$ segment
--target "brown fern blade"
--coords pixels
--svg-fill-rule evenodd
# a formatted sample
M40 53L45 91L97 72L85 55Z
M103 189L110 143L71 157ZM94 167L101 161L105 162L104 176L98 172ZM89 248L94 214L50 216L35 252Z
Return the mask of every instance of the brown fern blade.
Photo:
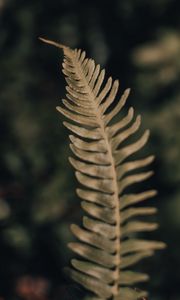
M71 230L79 242L68 244L72 251L83 259L72 260L72 269L67 270L72 278L90 292L86 299L103 300L107 299L118 300L136 300L147 296L147 291L134 290L131 286L147 280L149 276L131 270L132 266L141 260L152 255L154 251L165 247L164 243L133 238L133 235L143 231L150 231L157 229L157 224L140 220L141 216L149 216L157 212L154 207L135 207L156 194L155 190L151 190L135 194L124 193L128 187L148 179L154 173L150 171L137 173L139 169L146 167L154 160L153 156L133 161L130 160L131 156L145 146L149 137L149 130L145 131L137 141L124 146L123 143L129 141L130 136L134 136L139 130L141 123L141 116L134 119L134 109L130 108L126 116L117 121L113 121L125 107L130 90L126 90L118 102L114 103L117 96L119 84L118 80L113 81L111 77L105 81L105 71L91 59L87 59L85 53L78 49L73 50L65 46L50 41L42 40L63 49L64 54L63 71L66 77L67 87L67 99L63 101L64 107L58 107L58 111L70 120L63 123L71 132L70 138L71 142L70 147L75 157L69 159L71 164L76 170L76 177L81 186L77 191L78 196L83 199L81 206L86 215L83 219L82 226L72 225Z

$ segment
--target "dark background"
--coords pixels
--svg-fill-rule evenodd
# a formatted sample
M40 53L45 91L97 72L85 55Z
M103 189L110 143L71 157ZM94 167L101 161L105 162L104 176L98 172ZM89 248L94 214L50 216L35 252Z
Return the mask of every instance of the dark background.
M65 81L59 67L62 61L62 54L59 50L47 46L38 41L38 36L48 37L72 47L85 48L88 55L107 69L107 75L120 79L121 93L125 87L131 87L132 91L129 101L143 117L143 128L151 128L151 136L147 153L155 153L156 160L153 166L156 173L151 184L160 191L155 202L159 209L157 219L160 224L159 230L148 235L153 238L163 240L168 244L168 248L142 263L140 267L150 273L151 279L145 286L150 292L150 300L180 300L180 294L180 184L180 137L179 133L180 119L180 93L179 84L180 62L180 2L173 0L117 0L113 1L43 0L20 1L0 0L0 172L0 300L24 299L32 300L78 299L77 294L82 291L65 280L62 269L68 263L71 255L65 244L73 238L68 230L71 222L79 219L79 202L74 192L76 184L72 168L68 164L69 151L67 133L62 124L63 117L55 111L55 106L60 104L65 94Z

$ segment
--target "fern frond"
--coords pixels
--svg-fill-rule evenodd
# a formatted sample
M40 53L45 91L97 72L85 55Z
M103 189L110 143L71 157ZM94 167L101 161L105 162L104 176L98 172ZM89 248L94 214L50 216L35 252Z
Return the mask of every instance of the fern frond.
M130 286L148 280L148 275L132 271L131 267L142 259L153 254L156 249L161 249L165 246L162 242L142 240L132 237L133 233L157 229L157 224L138 220L140 216L146 216L156 213L156 209L152 207L138 207L134 205L150 198L157 193L153 190L135 194L124 194L125 189L133 184L142 182L151 176L152 172L131 173L147 166L154 160L153 156L133 161L127 159L142 148L147 142L149 135L148 129L138 140L125 146L120 145L139 130L141 123L141 117L137 116L134 120L134 109L130 108L126 115L120 120L115 122L114 119L125 106L130 90L125 90L120 100L115 102L117 96L119 84L118 80L113 81L111 77L105 81L105 71L91 59L87 59L84 51L71 49L62 45L58 46L63 49L64 54L63 71L66 77L67 85L67 99L63 101L64 107L57 107L58 111L71 121L63 123L73 134L70 135L70 147L76 158L70 157L69 161L76 170L76 177L82 187L77 190L78 196L83 199L82 208L88 216L83 217L82 227L72 224L71 229L79 242L69 244L70 249L83 259L72 259L72 268L68 269L70 276L77 282L92 293L87 299L102 300L109 299L118 300L136 300L147 295L146 291L139 292Z

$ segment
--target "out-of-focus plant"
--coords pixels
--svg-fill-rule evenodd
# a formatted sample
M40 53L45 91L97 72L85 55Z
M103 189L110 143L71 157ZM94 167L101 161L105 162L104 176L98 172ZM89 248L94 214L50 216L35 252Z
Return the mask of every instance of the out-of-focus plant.
M17 295L23 299L26 300L48 300L49 298L48 299L49 282L45 279L41 277L34 278L30 276L24 276L22 277L21 277L17 280L15 290Z

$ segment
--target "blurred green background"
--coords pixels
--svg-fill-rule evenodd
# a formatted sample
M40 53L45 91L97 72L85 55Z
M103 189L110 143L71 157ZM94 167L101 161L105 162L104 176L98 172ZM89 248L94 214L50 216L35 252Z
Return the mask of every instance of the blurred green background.
M49 1L37 0L26 1L0 0L0 176L0 300L24 299L33 300L75 299L76 287L66 282L62 270L69 262L71 254L65 245L72 237L69 231L69 224L79 219L79 201L75 194L76 183L72 169L68 163L69 150L68 145L68 131L62 127L63 117L56 112L55 106L61 104L61 98L65 96L65 81L59 67L62 62L62 52L44 45L38 39L38 35L50 38L70 46L86 49L88 55L107 69L107 75L120 79L121 91L130 86L132 90L129 101L143 117L143 128L151 128L151 136L147 153L155 153L156 160L153 166L156 173L151 183L160 193L153 202L159 207L158 221L161 228L148 236L162 240L168 244L168 248L140 265L151 274L151 281L145 285L150 292L150 300L180 300L180 294L180 133L180 90L179 85L180 63L180 2L173 0L125 0L103 1L53 0Z

